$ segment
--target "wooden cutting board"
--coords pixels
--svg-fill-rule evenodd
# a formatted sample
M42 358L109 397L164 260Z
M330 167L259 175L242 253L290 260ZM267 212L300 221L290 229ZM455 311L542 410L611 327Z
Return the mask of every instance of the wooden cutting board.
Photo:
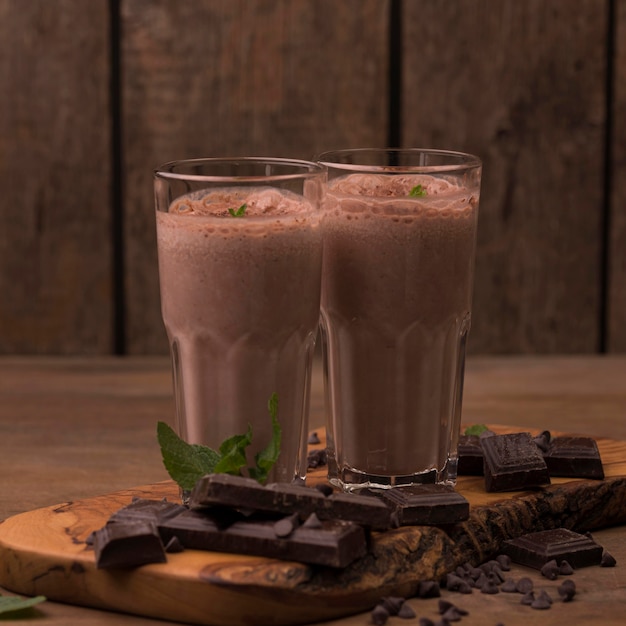
M17 515L0 523L0 585L23 595L45 595L51 600L183 622L221 626L260 624L298 624L335 618L368 610L384 595L413 596L420 580L439 579L466 560L478 563L498 553L501 541L531 531L560 526L583 532L626 522L626 442L598 439L606 476L603 481L554 479L551 486L524 493L486 494L481 477L461 477L456 488L471 502L471 519L447 532L435 527L406 527L374 534L369 554L341 571L251 556L223 554L190 550L168 556L168 563L149 565L127 571L96 570L93 551L84 543L90 533L104 524L109 515L136 497L178 499L178 488L170 481L74 502L69 502ZM323 469L310 474L309 484L325 480ZM513 432L521 430L494 426L496 432Z

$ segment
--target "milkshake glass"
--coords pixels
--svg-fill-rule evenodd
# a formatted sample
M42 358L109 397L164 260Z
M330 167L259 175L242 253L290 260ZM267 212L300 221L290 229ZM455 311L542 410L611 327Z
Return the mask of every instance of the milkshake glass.
M470 326L476 235L481 174L481 160L471 155L446 151L411 149L360 149L323 153L318 160L328 167L328 181L324 204L324 251L321 310L321 323L327 415L327 439L330 481L346 490L373 487L387 488L416 483L456 483L457 449L460 424L466 339Z
M249 157L234 159L201 159L169 163L155 170L156 223L162 314L170 345L176 410L174 423L179 435L189 443L207 445L215 449L228 437L246 433L249 423L252 428L252 444L247 451L248 465L270 441L273 429L267 402L275 392L278 397L278 418L282 433L281 452L268 480L275 482L304 482L306 471L306 446L311 370L319 318L322 247L320 204L326 173L321 165L305 161Z

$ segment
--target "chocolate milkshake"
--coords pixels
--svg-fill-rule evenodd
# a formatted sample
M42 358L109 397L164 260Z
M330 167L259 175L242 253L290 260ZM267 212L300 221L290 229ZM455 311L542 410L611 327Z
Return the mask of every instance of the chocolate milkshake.
M477 175L462 182L447 175L353 173L330 180L325 202L324 233L325 238L322 298L322 325L328 412L329 472L331 480L346 489L425 482L454 482L456 478L456 448L460 422L465 343L470 324L480 173L479 167Z
M321 233L318 207L301 195L272 187L236 187L199 190L173 200L168 211L157 211L157 232L162 313L172 352L179 435L189 442L203 444L217 449L224 438L245 433L251 423L254 440L247 453L249 465L254 464L254 454L269 443L272 431L267 402L274 391L278 396L278 418L282 431L281 453L269 481L289 482L303 480L306 473L306 444L309 384L319 313L321 258Z

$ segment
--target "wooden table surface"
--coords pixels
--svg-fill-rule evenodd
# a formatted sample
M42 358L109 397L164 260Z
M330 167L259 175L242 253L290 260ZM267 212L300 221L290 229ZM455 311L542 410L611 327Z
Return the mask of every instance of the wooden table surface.
M163 468L156 439L156 421L171 421L173 409L169 361L160 357L104 357L94 358L0 357L0 520L24 511L168 479ZM466 375L463 422L515 425L531 431L551 429L626 440L626 356L564 357L478 357L469 360ZM594 532L594 537L619 560L616 569L586 568L574 574L579 592L574 603L554 605L550 611L520 610L519 598L507 593L489 597L476 592L470 596L448 594L450 601L471 611L462 621L463 626L496 624L521 625L532 619L539 626L564 622L622 624L626 598L626 526ZM52 626L85 626L127 624L131 626L155 626L164 622L48 602L36 609L34 622ZM319 367L314 374L311 425L314 429L323 425L322 385ZM418 615L415 620L390 619L389 624L417 625L419 616L437 620L435 601L410 600ZM326 624L352 626L371 623L367 613ZM538 588L555 586L533 573ZM2 624L23 624L27 622L0 618ZM530 571L519 567L514 576L528 575Z

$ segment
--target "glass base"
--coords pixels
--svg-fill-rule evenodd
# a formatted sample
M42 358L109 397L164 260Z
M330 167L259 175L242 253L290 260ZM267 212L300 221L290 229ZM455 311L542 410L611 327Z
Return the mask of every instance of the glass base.
M446 484L454 487L456 483L458 459L449 459L444 469L440 471L433 469L409 475L394 476L369 474L349 467L339 468L334 464L329 464L329 482L335 486L346 492L352 492L367 488L386 489L412 485L437 484Z

